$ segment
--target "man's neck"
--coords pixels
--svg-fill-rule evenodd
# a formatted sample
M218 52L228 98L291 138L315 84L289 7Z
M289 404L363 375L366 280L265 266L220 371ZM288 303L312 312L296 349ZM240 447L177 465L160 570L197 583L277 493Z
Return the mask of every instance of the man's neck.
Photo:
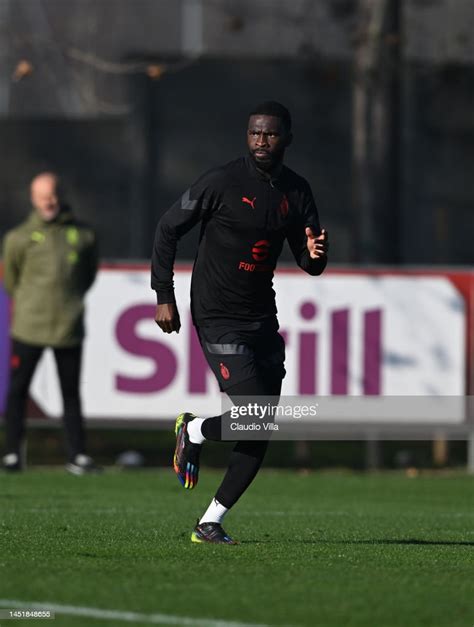
M262 176L270 181L278 178L281 173L283 166L283 161L279 161L274 167L269 170L264 170L258 167L258 166L254 161L256 169Z

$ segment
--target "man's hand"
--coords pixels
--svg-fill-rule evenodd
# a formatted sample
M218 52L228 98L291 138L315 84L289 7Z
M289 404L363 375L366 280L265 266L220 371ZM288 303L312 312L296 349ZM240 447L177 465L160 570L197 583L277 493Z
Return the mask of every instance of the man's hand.
M329 247L328 232L324 229L321 230L321 234L318 236L314 233L311 227L306 227L305 232L307 236L307 245L310 256L313 259L319 259L323 257L327 254Z
M175 303L167 303L165 304L157 305L155 319L155 321L162 331L166 333L171 333L174 331L179 332L181 326L179 313Z

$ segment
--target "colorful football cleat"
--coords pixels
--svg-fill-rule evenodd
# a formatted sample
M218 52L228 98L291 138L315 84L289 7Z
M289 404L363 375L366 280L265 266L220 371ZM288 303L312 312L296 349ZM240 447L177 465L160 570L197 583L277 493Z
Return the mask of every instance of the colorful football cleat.
M187 429L188 423L196 417L193 413L183 413L178 416L175 424L176 446L173 461L174 470L182 486L186 489L192 489L198 484L199 468L199 459L202 445L190 442Z
M191 541L194 543L201 543L222 544L235 545L240 544L234 540L225 532L220 523L210 522L205 522L201 524L198 522L191 535Z

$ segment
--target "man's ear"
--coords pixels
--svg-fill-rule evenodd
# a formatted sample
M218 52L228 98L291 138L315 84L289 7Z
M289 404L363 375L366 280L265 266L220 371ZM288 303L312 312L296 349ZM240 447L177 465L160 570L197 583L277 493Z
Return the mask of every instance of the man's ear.
M290 146L293 140L293 135L290 131L287 136L286 143L286 147Z

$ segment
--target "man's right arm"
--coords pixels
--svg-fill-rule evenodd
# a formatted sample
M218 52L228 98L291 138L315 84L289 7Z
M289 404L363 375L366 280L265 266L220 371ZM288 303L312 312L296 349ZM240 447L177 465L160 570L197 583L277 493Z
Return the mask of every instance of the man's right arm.
M6 291L12 297L18 284L21 270L21 253L18 241L14 234L11 232L6 234L3 243L3 284Z
M212 171L201 178L190 188L181 197L162 217L157 226L152 254L151 275L151 285L157 295L157 312L155 320L164 332L179 331L180 324L175 302L173 271L178 241L201 220L209 216L217 204L217 194L214 184L216 177L216 171Z

